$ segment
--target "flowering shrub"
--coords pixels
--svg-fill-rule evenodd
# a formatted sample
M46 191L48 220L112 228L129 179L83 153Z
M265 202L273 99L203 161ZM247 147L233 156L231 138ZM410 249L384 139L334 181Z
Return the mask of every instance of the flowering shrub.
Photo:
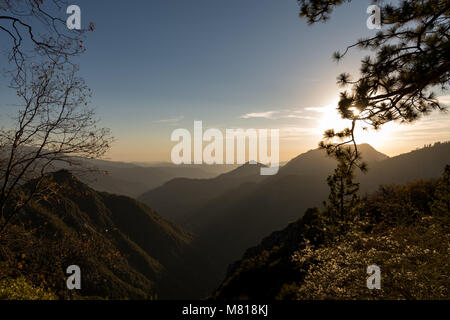
M20 277L16 279L12 279L8 278L0 281L0 300L54 300L57 298L54 294L39 287L35 287L29 283L27 281L24 277Z
M351 231L336 241L334 245L315 248L308 242L305 248L294 253L292 258L298 265L301 270L306 272L306 277L299 287L296 298L303 299L448 299L450 284L449 276L450 264L450 238L448 226L438 225L433 217L424 217L421 224L414 226L400 226L387 230L382 234L373 232L369 234L355 230ZM381 268L381 290L369 290L366 285L366 267L375 264Z

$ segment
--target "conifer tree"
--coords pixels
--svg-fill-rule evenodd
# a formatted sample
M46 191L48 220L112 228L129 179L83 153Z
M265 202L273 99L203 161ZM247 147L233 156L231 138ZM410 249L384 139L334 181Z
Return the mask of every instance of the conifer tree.
M395 4L383 3L378 0L372 2L380 7L382 27L374 36L356 41L342 52L335 52L333 58L339 62L353 48L357 47L373 52L362 60L359 78L354 81L348 73L340 74L337 79L338 84L351 89L341 92L337 109L342 118L351 120L351 127L338 132L331 129L325 132L324 139L319 146L325 149L329 155L337 158L338 166L333 175L327 179L331 189L330 204L342 216L347 207L343 198L353 198L357 191L357 185L352 180L356 169L367 170L367 166L361 160L361 155L358 151L355 134L355 127L380 129L384 124L393 121L404 123L412 122L434 110L444 110L445 108L436 97L434 90L447 91L450 78L450 22L450 2L443 0L403 0ZM300 17L307 19L308 24L327 21L335 8L351 0L298 0L300 7ZM344 150L349 144L352 148Z

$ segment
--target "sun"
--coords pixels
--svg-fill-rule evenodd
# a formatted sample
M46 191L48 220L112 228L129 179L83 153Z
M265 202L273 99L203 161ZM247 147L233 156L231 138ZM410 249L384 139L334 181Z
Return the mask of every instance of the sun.
M375 130L367 124L357 123L355 130L355 136L357 144L367 143L371 145L375 148L382 148L387 145L392 137L395 125L391 124L384 125L381 129ZM326 130L333 129L337 132L342 130L351 126L351 121L347 119L343 119L338 112L337 109L338 100L334 100L333 102L321 108L320 109L321 116L319 117L317 127L322 135ZM358 110L353 110L356 116L358 114Z
M318 120L318 128L321 134L327 130L332 129L339 131L350 126L351 125L351 121L342 118L339 114L336 108L337 108L338 101L336 100L331 103L325 106L320 108L321 117Z

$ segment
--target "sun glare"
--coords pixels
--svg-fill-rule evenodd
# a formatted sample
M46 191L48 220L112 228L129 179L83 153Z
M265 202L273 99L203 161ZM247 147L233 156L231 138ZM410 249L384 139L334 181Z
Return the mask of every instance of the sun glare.
M318 121L318 128L321 133L329 129L333 129L336 131L342 130L350 125L350 121L341 118L336 109L337 105L337 100L327 105L320 109L322 114Z
M365 126L358 123L355 132L355 137L358 144L367 143L376 148L382 148L388 143L395 126L392 124L385 125L378 131L368 126ZM318 129L322 135L327 129L334 129L336 132L342 130L351 126L351 120L342 119L337 110L337 101L336 101L322 108L322 115L318 121ZM351 109L355 115L359 115L359 110L355 109ZM363 129L363 127L367 127L367 129Z

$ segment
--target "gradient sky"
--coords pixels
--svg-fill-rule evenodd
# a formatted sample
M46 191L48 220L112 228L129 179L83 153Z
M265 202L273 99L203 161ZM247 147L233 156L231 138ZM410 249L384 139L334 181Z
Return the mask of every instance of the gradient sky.
M298 6L296 0L132 0L128 1L86 0L74 1L70 3L80 5L82 13L82 23L85 28L90 21L95 22L96 30L88 35L86 43L88 51L78 59L82 75L94 92L92 103L101 119L101 125L110 128L116 140L108 156L112 160L148 162L169 160L171 148L176 143L170 142L170 133L177 128L188 128L192 133L194 120L202 120L205 127L228 128L279 128L281 136L280 153L281 160L287 160L316 146L322 135L323 130L339 122L334 109L340 89L336 86L336 76L344 71L357 75L360 58L366 54L355 50L338 65L330 59L333 52L343 48L359 38L376 33L366 27L368 1L355 1L338 9L328 23L308 26L305 20L298 18ZM440 140L450 140L449 115L435 115L426 120L400 129L396 124L378 135L371 134L364 139L382 152L394 155Z

